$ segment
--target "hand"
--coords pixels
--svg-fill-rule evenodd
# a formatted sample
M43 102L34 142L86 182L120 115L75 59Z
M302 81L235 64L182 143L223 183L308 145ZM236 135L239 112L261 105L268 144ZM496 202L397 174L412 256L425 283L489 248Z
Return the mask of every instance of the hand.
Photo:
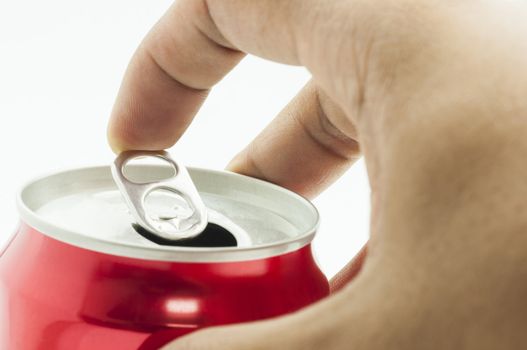
M232 170L271 181L312 198L329 185L364 152L372 189L372 233L366 260L364 254L336 279L334 290L340 289L363 267L357 277L338 293L300 312L273 320L204 330L178 340L165 349L437 349L454 348L473 349L522 348L527 346L525 299L527 267L527 180L527 137L527 70L523 69L527 56L526 4L521 1L350 0L230 1L182 0L174 4L141 44L126 73L110 122L109 137L113 149L163 149L172 146L184 132L209 90L248 53L280 62L306 66L314 78L284 110L245 150L236 156L229 166ZM301 165L303 172L294 172Z

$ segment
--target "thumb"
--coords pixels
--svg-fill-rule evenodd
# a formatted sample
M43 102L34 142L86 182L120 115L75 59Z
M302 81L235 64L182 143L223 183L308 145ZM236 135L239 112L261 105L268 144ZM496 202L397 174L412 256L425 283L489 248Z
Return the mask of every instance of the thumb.
M159 350L203 350L208 349L227 350L260 349L261 344L258 339L258 332L250 329L245 329L252 327L240 326L230 326L226 327L222 327L210 328L196 332L175 340Z
M213 327L192 333L176 340L164 346L161 350L207 350L211 349L218 350L248 350L281 349L296 350L305 349L295 339L295 335L302 333L300 328L298 322L293 322L292 318L287 316L268 320L220 327Z

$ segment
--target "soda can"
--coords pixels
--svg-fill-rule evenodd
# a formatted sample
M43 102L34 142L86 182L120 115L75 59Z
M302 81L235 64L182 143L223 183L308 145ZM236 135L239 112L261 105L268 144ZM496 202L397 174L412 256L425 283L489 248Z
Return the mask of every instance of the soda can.
M228 172L189 168L189 173L208 211L209 226L198 237L168 245L163 240L157 241L136 226L112 178L109 166L76 169L57 173L33 181L21 189L18 196L18 207L21 219L18 229L6 247L0 251L0 349L19 350L72 350L157 349L179 336L206 327L265 319L293 312L327 296L329 292L328 281L317 266L312 253L311 243L319 223L318 211L308 200L281 187L256 179ZM126 172L132 182L149 182L171 176L170 166L146 165L128 165ZM161 192L150 195L144 205L164 210L169 202L178 200L177 196ZM157 218L164 219L162 212Z

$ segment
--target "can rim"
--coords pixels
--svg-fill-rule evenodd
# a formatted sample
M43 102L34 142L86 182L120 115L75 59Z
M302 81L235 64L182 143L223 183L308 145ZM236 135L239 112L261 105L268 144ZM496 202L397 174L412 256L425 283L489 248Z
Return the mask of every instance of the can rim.
M249 260L262 259L287 253L297 250L311 243L320 224L320 216L316 207L306 198L299 194L277 185L263 180L232 172L195 167L187 167L190 173L211 173L219 175L225 175L236 177L242 181L249 181L273 191L281 192L298 200L313 214L314 222L310 227L294 237L278 241L250 247L229 247L217 248L195 247L161 246L143 246L131 243L108 240L98 237L89 237L81 233L53 224L42 218L27 205L23 197L25 190L38 182L57 175L65 175L72 172L105 171L110 171L110 167L105 165L72 168L51 172L47 174L35 177L21 186L17 192L16 203L21 220L34 229L47 236L77 247L94 251L101 253L136 259L178 262L232 262Z

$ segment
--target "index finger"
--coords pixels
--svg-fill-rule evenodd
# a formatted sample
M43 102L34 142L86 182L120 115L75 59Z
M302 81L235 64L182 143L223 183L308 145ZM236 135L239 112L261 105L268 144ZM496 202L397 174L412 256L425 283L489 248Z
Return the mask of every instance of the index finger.
M294 1L285 2L275 1L229 1L213 2L217 18L213 20L207 1L183 0L175 3L149 33L136 52L128 67L111 116L108 132L109 143L116 152L128 149L164 149L172 146L186 129L205 98L210 88L234 67L245 55L239 49L282 62L297 64L295 37L291 14L301 10L291 11ZM222 22L226 36L219 30L216 22Z

